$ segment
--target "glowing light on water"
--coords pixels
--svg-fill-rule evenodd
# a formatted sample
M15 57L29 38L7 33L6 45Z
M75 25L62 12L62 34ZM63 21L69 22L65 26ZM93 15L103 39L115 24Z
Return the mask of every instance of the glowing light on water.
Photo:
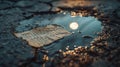
M71 17L76 17L77 14L75 12L71 12Z
M73 30L79 29L78 28L79 26L77 22L74 22L70 23L69 27Z
M67 12L63 12L64 16L66 13Z
M79 16L82 17L82 15L83 14L79 13Z

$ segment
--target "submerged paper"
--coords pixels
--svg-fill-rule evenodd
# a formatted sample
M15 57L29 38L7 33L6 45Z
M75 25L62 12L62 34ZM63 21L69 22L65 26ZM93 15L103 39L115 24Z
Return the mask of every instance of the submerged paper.
M69 32L61 27L62 26L54 25L49 25L45 27L41 27L33 29L32 30L19 33L15 33L15 34L17 37L21 37L25 40L28 41L29 45L35 47L41 47L45 45L47 45L55 41L64 37L65 36L71 35L70 34L70 32Z

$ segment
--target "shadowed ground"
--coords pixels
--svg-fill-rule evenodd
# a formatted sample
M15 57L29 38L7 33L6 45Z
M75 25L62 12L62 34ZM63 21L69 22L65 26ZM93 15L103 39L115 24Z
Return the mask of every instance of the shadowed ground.
M97 67L101 65L105 65L101 67L105 67L119 67L120 61L119 55L120 49L119 47L120 43L120 6L119 4L120 2L116 0L108 1L91 1L85 0L79 1L77 0L73 2L74 1L64 0L35 0L37 1L29 0L25 1L19 0L0 0L0 59L1 59L0 63L0 67L16 67L20 66L25 67L38 67L42 66L43 62L42 60L44 53L47 53L43 50L39 50L38 48L37 52L34 52L35 50L36 49L28 45L27 41L24 40L20 38L18 38L14 36L14 32L17 32L30 30L37 27L41 27L45 26L48 22L53 20L53 18L61 16L61 14L66 16L68 15L64 13L69 13L73 12L78 13L82 11L83 10L87 10L87 16L93 16L98 18L98 20L102 22L102 24L104 27L105 28L101 30L105 33L109 33L110 34L110 38L107 41L110 47L106 51L105 53L101 54L103 56L96 56L100 58L100 60L89 64L93 67ZM47 62L46 65L46 67L53 67L58 65L59 66L59 65L56 60L53 65L51 62ZM54 43L53 45L47 46L42 48L44 49L51 48L48 50L51 50L57 48L57 46L54 47ZM22 29L17 28L23 23L24 28L23 26ZM52 55L50 54L47 55L50 57L54 55L54 52L51 51ZM64 40L62 44L64 45ZM97 15L96 13L97 11Z

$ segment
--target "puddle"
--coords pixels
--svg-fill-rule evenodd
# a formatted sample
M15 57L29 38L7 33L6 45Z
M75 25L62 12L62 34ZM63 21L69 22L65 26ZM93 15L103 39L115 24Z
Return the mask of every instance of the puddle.
M91 41L97 36L97 32L101 32L102 26L101 27L101 22L99 21L95 18L91 16L87 17L79 17L81 16L72 17L68 14L69 15L66 15L62 17L58 17L54 18L54 21L53 19L52 24L56 24L61 26L65 29L72 33L72 35L65 37L62 39L56 42L55 42L49 46L45 48L49 50L47 51L50 51L54 53L54 51L58 50L60 49L65 50L66 46L69 46L71 50L72 48L73 50L74 46L89 46ZM72 29L70 25L72 24L72 23L76 23L75 25L73 24L73 27Z
M30 19L30 20L21 21L19 26L15 29L18 31L25 31L30 29L31 28L35 27L36 25L41 26L43 26L51 24L56 24L61 26L68 31L72 33L70 36L65 37L58 41L52 43L51 45L43 47L47 50L51 52L49 53L52 54L56 51L60 49L65 50L66 46L69 46L71 50L76 44L76 48L78 46L89 46L91 41L98 35L95 33L100 32L101 32L102 26L101 27L101 22L96 19L96 18L91 16L87 17L76 16L72 16L69 14L60 14L51 18L51 16L48 16L50 17L40 19L40 17Z

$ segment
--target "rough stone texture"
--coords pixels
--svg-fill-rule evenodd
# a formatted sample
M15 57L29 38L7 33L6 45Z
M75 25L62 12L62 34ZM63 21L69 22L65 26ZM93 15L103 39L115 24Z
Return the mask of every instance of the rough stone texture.
M14 5L17 6L22 7L26 7L33 6L35 3L35 1L30 2L32 1L19 1Z
M17 38L13 35L13 32L15 32L15 28L19 25L21 21L28 20L34 17L39 16L44 18L46 18L41 15L44 14L50 14L49 17L50 17L56 13L57 15L57 12L51 12L47 10L50 10L51 6L46 3L42 3L46 1L48 2L48 0L31 0L27 1L15 0L0 0L0 61L0 67L17 67L23 64L24 61L25 62L29 62L25 60L29 60L27 59L34 57L33 48L29 46L27 42L21 39ZM109 29L113 32L110 33L114 35L111 35L110 45L112 39L112 46L117 47L115 46L119 47L120 38L118 37L119 33L120 25L119 14L119 10L116 10L120 7L119 1L117 0L106 1L100 2L96 1L96 2L85 0L88 2L91 2L84 4L84 1L83 4L84 5L86 5L91 6L91 3L93 3L92 6L97 6L95 7L100 9L99 10L99 11L102 10L103 14L106 14L111 18L112 22L113 23L105 23L111 26L109 27L114 27L116 28L111 28ZM64 11L64 9L61 9L59 7L66 7L71 6L69 7L78 6L76 5L80 3L78 2L76 2L77 4L75 4L71 2L70 4L65 2L64 0L58 1L60 0L54 0L48 4L53 4L53 11L60 11ZM116 52L117 48L116 49L110 48L112 49L108 58L107 59L113 62L108 62L113 64L113 67L119 67L119 54L120 52L118 51L117 55ZM34 67L38 67L42 65L35 62L30 62L28 66L24 66L24 64L23 67L27 67L31 66ZM115 15L113 14L116 9ZM70 5L73 4L73 6ZM46 8L44 10L43 8ZM118 14L118 17L115 16L117 16ZM58 10L56 9L58 8ZM106 32L108 32L107 30ZM51 49L53 49L52 47ZM44 6L47 6L45 7ZM41 8L38 8L39 7ZM30 11L32 12L29 12ZM111 59L112 58L114 59Z
M26 11L31 12L38 12L45 11L49 11L50 7L49 5L42 3L38 3L36 4L35 4L31 7L27 9L25 9Z
M14 3L10 1L2 1L4 2L0 1L0 9L5 9L13 6Z

